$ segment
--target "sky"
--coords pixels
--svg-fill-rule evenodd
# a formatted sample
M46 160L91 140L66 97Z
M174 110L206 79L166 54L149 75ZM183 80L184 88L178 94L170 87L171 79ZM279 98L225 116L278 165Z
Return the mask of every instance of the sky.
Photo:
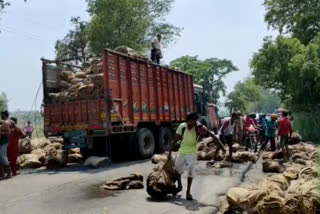
M54 59L54 49L55 41L64 37L71 27L70 18L74 16L79 16L84 20L91 19L87 13L85 0L31 0L26 3L22 0L14 0L0 17L0 92L5 92L9 99L9 111L19 110L30 110L42 80L41 62L40 57ZM264 8L262 4L263 0L175 0L174 6L167 18L168 22L183 29L182 35L178 40L163 51L165 63L185 55L198 55L202 59L214 57L231 60L240 70L229 75L224 80L229 93L236 83L250 76L249 62L252 56L261 46L263 37L276 34L269 30L264 22ZM36 108L40 107L42 100L42 88L36 101Z

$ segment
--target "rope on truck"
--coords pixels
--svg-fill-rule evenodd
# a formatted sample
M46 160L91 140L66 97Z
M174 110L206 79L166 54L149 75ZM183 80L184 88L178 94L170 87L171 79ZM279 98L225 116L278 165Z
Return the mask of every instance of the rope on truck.
M43 83L41 82L43 81L41 81L39 86L37 90L35 98L28 113L26 118L23 124L26 124L30 117L31 111L33 110L33 106L35 108L34 111L35 109L34 116L34 129L37 137L39 137L36 127L37 127L37 121L36 117L37 105L36 103L39 95L39 93Z

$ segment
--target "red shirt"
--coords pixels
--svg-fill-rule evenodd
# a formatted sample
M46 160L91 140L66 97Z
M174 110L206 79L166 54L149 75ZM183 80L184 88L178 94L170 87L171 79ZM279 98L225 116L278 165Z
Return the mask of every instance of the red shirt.
M254 120L251 118L247 116L244 122L245 124L245 129L248 129L252 124L254 127L255 123Z
M284 118L280 119L279 123L278 134L280 136L285 136L292 132L292 129L291 124L288 118L289 117L282 117Z
M17 127L15 129L11 130L11 133L9 137L9 142L7 151L8 155L8 156L12 156L19 155L19 139L25 137L25 134L21 128Z

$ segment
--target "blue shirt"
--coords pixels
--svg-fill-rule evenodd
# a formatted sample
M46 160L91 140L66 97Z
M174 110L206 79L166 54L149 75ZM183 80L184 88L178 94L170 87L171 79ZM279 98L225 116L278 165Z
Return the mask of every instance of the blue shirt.
M273 121L270 119L268 119L266 125L266 136L271 137L275 137L276 135L277 125L277 121Z

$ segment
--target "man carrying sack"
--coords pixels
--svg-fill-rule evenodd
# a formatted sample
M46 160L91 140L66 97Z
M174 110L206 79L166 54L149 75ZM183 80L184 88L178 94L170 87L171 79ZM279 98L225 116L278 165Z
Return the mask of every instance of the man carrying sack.
M197 157L197 145L199 138L208 135L213 138L214 141L218 143L218 148L215 153L215 158L221 149L225 152L223 145L219 139L215 135L213 132L208 131L206 127L197 122L199 118L196 112L193 113L189 113L186 118L187 122L181 123L177 130L173 141L173 145L177 144L178 141L181 141L181 145L179 150L178 155L175 161L175 170L179 173L177 181L178 181L178 186L177 193L183 190L183 186L182 185L181 176L185 170L188 172L188 176L186 196L186 200L193 200L191 193L191 187L193 179L195 175L195 169ZM171 155L171 150L169 155Z

